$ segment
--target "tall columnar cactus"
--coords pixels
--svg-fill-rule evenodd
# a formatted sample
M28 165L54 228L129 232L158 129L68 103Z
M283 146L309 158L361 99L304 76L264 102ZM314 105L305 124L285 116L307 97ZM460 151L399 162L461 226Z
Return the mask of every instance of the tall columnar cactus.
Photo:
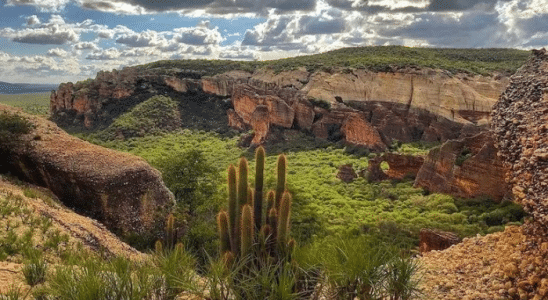
M290 259L289 253L294 246L295 241L289 239L291 204L291 196L285 188L287 162L284 155L278 156L277 173L277 182L276 191L270 191L267 196L267 202L265 206L263 195L264 173L265 153L263 148L259 147L256 152L255 186L252 190L248 184L248 162L244 157L240 158L237 175L235 166L231 165L228 169L228 211L220 211L217 220L221 244L221 254L225 257L236 259L251 255L251 262L259 260L273 262ZM266 212L262 211L266 205Z
M175 245L176 240L175 236L174 225L174 218L173 214L169 214L166 221L166 244L167 248L172 249Z
M254 228L252 210L250 205L246 204L243 208L242 212L241 225L241 255L245 257L245 256L249 255L252 249L253 244L254 240Z
M263 191L264 175L265 153L264 148L260 147L256 150L255 159L256 166L255 169L255 182L254 201L253 205L254 209L255 227L256 232L260 230L263 223L262 219L263 215L262 213L263 201Z
M228 202L229 232L231 248L236 247L237 243L238 232L237 228L238 220L238 216L240 215L237 191L236 170L234 166L230 165L228 169L228 193L229 197Z
M221 253L224 253L231 250L231 244L229 230L229 223L228 216L226 212L227 211L221 211L218 216L217 219L220 236L220 247Z
M277 238L278 246L281 251L285 251L288 241L289 230L290 224L290 216L292 199L290 194L286 191L283 195L280 207L278 219L278 225Z
M287 164L285 155L281 154L278 158L277 163L277 182L275 199L276 201L276 207L279 211L279 208L281 201L282 196L286 189L285 187L286 181L286 164Z

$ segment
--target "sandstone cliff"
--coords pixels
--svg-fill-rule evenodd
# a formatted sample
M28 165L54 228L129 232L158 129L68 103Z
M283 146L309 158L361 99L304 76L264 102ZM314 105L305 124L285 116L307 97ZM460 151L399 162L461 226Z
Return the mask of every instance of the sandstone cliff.
M507 82L504 76L493 77L459 74L453 75L445 71L429 69L402 69L391 72L375 72L359 69L344 69L311 73L303 68L278 73L267 67L259 69L252 73L237 70L209 77L192 76L175 69L158 70L129 67L120 71L99 72L95 80L77 84L62 84L51 96L51 111L53 120L64 126L79 125L89 128L110 124L114 118L153 95L168 94L175 97L205 95L231 98L233 107L226 107L225 113L231 126L239 131L252 128L250 119L256 105L267 105L269 110L269 122L274 126L304 130L322 138L328 138L335 141L344 138L347 142L368 147L375 150L382 150L394 140L406 142L417 141L443 141L479 133L489 123L491 107ZM332 108L314 106L313 103L323 103Z
M0 105L0 111L10 114L18 114L31 121L34 128L30 133L24 135L16 143L0 144L0 172L14 174L26 181L49 188L64 204L86 215L96 218L112 230L123 233L132 232L149 232L162 226L165 215L174 201L173 196L162 182L160 173L139 157L103 148L78 139L69 135L60 129L53 123L35 116L28 115L8 106Z
M446 142L441 146L430 151L415 180L415 186L425 188L430 191L450 194L461 197L470 198L481 196L488 196L497 201L501 201L508 193L509 189L504 176L506 170L498 156L489 132L485 132L475 136L458 140L451 140Z

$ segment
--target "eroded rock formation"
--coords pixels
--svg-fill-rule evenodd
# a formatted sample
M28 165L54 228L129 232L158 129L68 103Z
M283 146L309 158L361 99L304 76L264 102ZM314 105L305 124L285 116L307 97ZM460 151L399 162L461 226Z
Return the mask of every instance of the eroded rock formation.
M384 155L371 158L368 165L368 181L377 182L389 179L401 180L407 177L411 178L415 178L417 175L424 162L424 158L420 156L404 155L392 153L385 153ZM387 162L389 169L385 172L382 171L381 166L381 162Z
M414 186L424 188L430 191L450 194L456 196L470 198L481 196L487 196L499 202L510 192L504 176L506 169L497 155L497 151L490 133L485 132L475 136L458 140L451 140L446 142L441 146L430 151L416 178Z
M34 128L31 133L22 136L20 141L8 145L4 143L0 144L0 172L13 174L29 182L49 188L64 204L86 215L97 219L116 232L127 233L148 233L162 228L166 214L174 203L173 195L162 182L160 173L149 165L145 160L130 154L119 152L94 145L71 136L60 129L52 122L26 114L7 106L0 105L0 111L21 115L32 122Z
M63 84L51 96L51 109L53 120L64 126L81 125L92 129L102 124L108 125L113 119L135 105L157 94L201 94L232 98L233 110L227 112L230 126L241 131L250 129L250 119L257 105L268 105L270 125L285 128L295 128L334 141L342 139L350 143L367 147L376 151L382 151L394 140L405 142L420 141L443 141L478 134L489 121L489 111L508 80L504 77L474 76L459 74L453 75L445 71L426 69L396 69L391 72L375 72L364 70L339 70L311 73L302 68L296 70L277 72L269 68L261 68L252 73L236 70L209 77L193 74L188 74L176 69L149 69L130 67L120 71L100 72L94 80L76 84ZM332 108L314 106L308 99L327 104Z
M352 165L351 164L347 164L345 165L341 165L338 170L337 177L338 178L347 183L351 182L356 178L358 177L357 173L354 170Z
M430 229L424 228L420 232L419 249L421 253L425 253L434 250L443 250L448 248L453 245L457 244L461 241L459 237L453 233Z

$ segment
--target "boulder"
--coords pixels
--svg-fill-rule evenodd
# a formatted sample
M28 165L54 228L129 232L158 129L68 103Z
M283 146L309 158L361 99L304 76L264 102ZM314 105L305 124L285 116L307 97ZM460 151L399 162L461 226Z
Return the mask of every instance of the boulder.
M351 164L347 164L345 165L341 165L338 170L337 176L336 177L347 183L351 182L356 178L358 177Z
M431 150L428 155L418 173L414 185L416 187L422 187L433 192L445 193L460 197L471 198L481 196L488 196L496 201L500 201L509 193L509 187L505 180L505 174L507 170L498 156L490 132L485 132L472 137L447 141L441 146Z
M425 253L433 250L437 250L437 251L446 249L456 244L460 243L461 239L456 235L454 233L424 228L420 232L419 249L421 253Z
M14 143L0 143L0 172L13 174L26 181L49 188L65 205L81 213L99 220L112 230L123 234L130 233L149 233L162 228L167 213L174 203L174 197L161 180L161 174L143 159L133 155L100 147L71 136L60 129L53 123L39 117L26 114L7 106L0 105L0 111L20 115L30 121L34 127L30 133L24 135Z

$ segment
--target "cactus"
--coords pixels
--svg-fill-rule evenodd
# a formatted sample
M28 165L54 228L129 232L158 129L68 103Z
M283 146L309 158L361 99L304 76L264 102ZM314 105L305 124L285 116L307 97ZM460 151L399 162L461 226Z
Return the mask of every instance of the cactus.
M242 209L241 228L241 252L242 258L250 254L253 245L254 239L254 228L252 211L251 206L246 204Z
M175 243L174 221L174 217L173 214L169 214L166 221L166 246L168 249L172 249L174 247Z
M285 155L281 154L278 158L277 163L277 182L275 200L277 210L279 210L279 208L282 196L285 191L286 175L286 159Z
M255 180L254 201L253 206L254 210L255 226L256 231L260 230L263 223L262 219L263 215L262 211L263 201L263 189L264 175L265 155L265 151L263 147L259 147L256 151L255 160L256 165L255 168Z
M163 246L161 241L159 240L158 239L155 243L155 252L158 256L159 255L163 253Z
M222 211L218 214L217 221L219 230L220 238L220 247L221 253L225 252L230 251L231 247L230 236L229 231L228 216L226 212L227 211Z
M238 227L237 216L240 215L237 194L236 171L234 165L230 165L228 169L228 187L229 201L228 205L229 227L229 231L231 247L234 248L237 243L237 234L238 232L236 228Z
M234 164L228 167L228 211L222 211L218 214L217 219L220 241L220 251L223 258L227 263L248 256L253 264L274 263L288 261L295 243L289 236L291 205L291 196L286 189L286 172L287 164L285 155L278 156L277 171L277 185L275 191L269 191L265 206L263 194L265 154L263 148L259 147L256 152L255 184L254 189L248 184L248 162L244 157L240 158L238 166L238 175Z
M280 207L278 218L277 236L278 246L281 252L285 252L287 247L288 238L290 223L290 216L292 199L290 194L286 191L283 195Z

